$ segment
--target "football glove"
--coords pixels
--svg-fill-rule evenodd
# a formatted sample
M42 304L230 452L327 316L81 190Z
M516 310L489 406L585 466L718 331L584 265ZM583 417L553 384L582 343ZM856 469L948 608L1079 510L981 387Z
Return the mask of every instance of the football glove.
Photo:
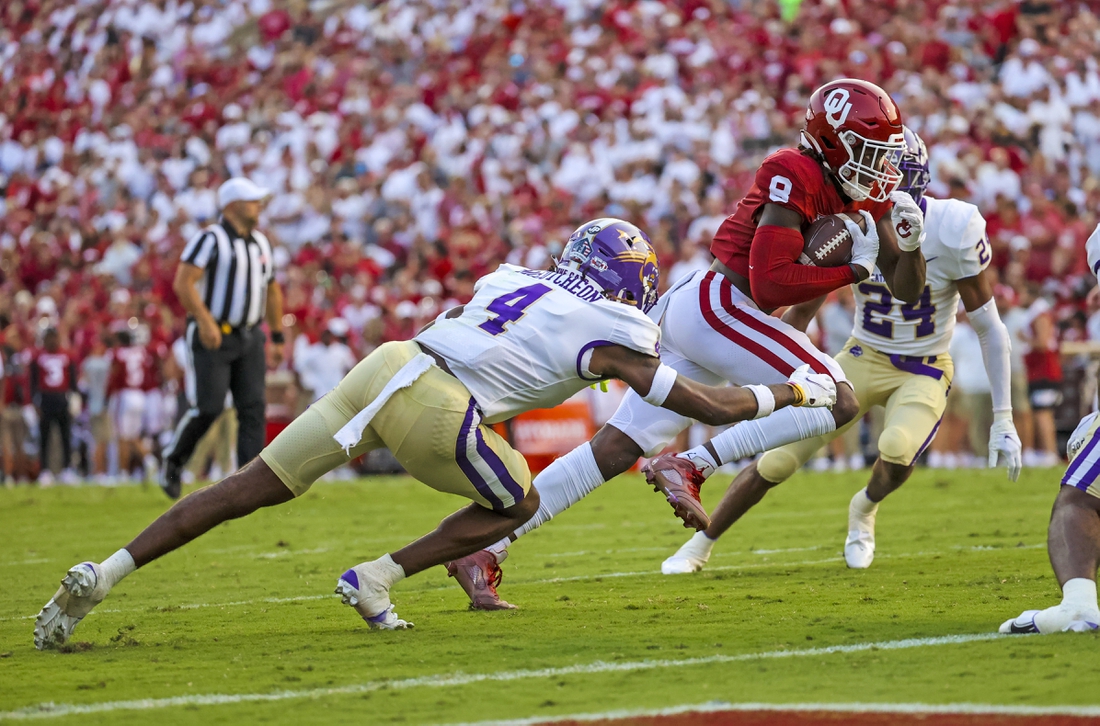
M902 251L909 252L919 249L925 240L924 221L923 214L919 206L907 192L893 191L889 197L893 204L891 212L891 220L899 247Z
M836 401L837 394L835 381L829 374L813 373L807 363L794 370L787 383L796 389L796 395L801 392L801 400L794 405L813 407L825 407L831 410Z
M867 226L867 232L862 231L856 223L843 216L844 223L853 241L851 264L861 267L867 271L867 278L871 275L875 268L879 250L879 239L877 229L873 218L867 211L859 210Z
M1022 444L1012 421L1011 412L999 412L994 414L994 422L990 430L989 451L989 468L995 468L998 463L998 454L1003 455L1007 468L1008 477L1012 482L1017 482L1022 466Z

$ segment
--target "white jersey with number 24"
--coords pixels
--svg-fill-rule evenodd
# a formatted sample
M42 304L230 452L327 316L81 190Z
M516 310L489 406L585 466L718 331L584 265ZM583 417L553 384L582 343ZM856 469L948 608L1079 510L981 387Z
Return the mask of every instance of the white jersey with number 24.
M885 353L921 357L940 355L947 352L954 328L959 299L956 281L976 276L990 264L991 250L986 231L986 223L975 205L953 199L941 200L924 196L921 202L927 236L921 248L927 264L926 285L917 303L905 303L892 297L878 268L869 279L853 285L856 304L856 320L853 335L859 342Z

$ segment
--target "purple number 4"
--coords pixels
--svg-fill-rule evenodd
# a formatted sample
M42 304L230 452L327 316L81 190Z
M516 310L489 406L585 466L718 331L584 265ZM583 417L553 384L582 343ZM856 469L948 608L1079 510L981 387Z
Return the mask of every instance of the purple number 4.
M486 310L495 315L479 325L479 328L495 336L504 333L506 324L516 322L526 314L526 309L551 290L549 286L542 284L533 284L502 295L496 298L486 306Z

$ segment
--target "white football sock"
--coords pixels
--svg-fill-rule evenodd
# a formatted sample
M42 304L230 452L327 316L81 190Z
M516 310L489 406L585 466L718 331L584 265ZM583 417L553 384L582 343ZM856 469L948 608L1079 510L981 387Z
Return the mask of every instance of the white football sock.
M742 421L714 437L710 442L720 459L719 465L730 463L791 443L815 436L820 436L835 430L835 420L831 412L825 408L787 407L759 420Z
M679 457L690 460L695 466L703 474L704 478L708 478L719 467L719 463L715 461L713 457L704 445L701 445L676 455Z
M704 560L708 559L717 540L711 538L702 531L698 531L685 545L681 547L677 554L692 555L700 558Z
M112 587L125 577L136 570L135 562L129 552L125 549L120 549L100 564L100 569L109 587Z
M402 580L406 577L404 569L392 559L391 555L387 553L382 557L370 563L374 568L379 580L383 582L387 588L391 588L396 583Z
M865 516L874 514L877 511L878 503L871 500L868 495L866 487L855 494L851 502L850 511Z
M534 478L533 485L540 497L539 507L531 519L513 533L518 537L537 528L574 504L604 483L604 478L594 457L590 443L586 442L564 456L557 459L547 468ZM506 541L502 541L493 547L499 547Z
M508 536L496 543L486 548L486 551L493 555L496 560L497 564L501 564L508 556L508 547L511 543L511 540Z
M1062 605L1069 607L1077 611L1094 611L1098 610L1097 593L1097 586L1095 581L1084 578L1074 578L1066 582L1063 587L1063 598Z

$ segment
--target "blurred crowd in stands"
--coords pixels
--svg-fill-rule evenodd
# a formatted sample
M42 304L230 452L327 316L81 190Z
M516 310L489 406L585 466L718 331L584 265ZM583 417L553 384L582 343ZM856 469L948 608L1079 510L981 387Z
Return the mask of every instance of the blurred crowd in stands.
M796 143L808 94L820 83L841 75L865 78L886 87L930 148L934 194L978 203L988 221L1002 314L1013 320L1023 411L1029 382L1050 382L1065 399L1052 418L1076 422L1080 400L1064 395L1058 344L1100 339L1100 317L1083 248L1100 208L1100 1L733 0L390 0L386 2L235 0L9 0L0 6L0 319L4 373L0 439L7 481L36 476L38 403L27 372L48 328L55 327L75 366L75 442L81 474L124 472L157 451L157 438L170 429L181 376L170 352L184 325L170 285L181 248L196 230L217 217L214 190L228 176L246 175L274 192L259 226L273 242L286 299L287 361L273 375L272 419L286 418L332 385L340 370L384 341L407 338L442 309L469 299L475 279L504 262L544 267L579 221L600 216L625 217L646 228L662 258L665 285L710 262L709 238L749 185L767 151ZM92 430L118 390L88 371L123 342L146 347L152 362L142 388L159 400L134 454L121 464L111 423ZM963 403L946 419L937 464L965 465L982 443ZM1033 466L1056 457L1042 410L1020 431L1031 443ZM820 318L823 345L848 333L843 293ZM836 466L858 463L858 447L833 455ZM981 374L964 392L981 394ZM107 441L112 463L96 448Z

